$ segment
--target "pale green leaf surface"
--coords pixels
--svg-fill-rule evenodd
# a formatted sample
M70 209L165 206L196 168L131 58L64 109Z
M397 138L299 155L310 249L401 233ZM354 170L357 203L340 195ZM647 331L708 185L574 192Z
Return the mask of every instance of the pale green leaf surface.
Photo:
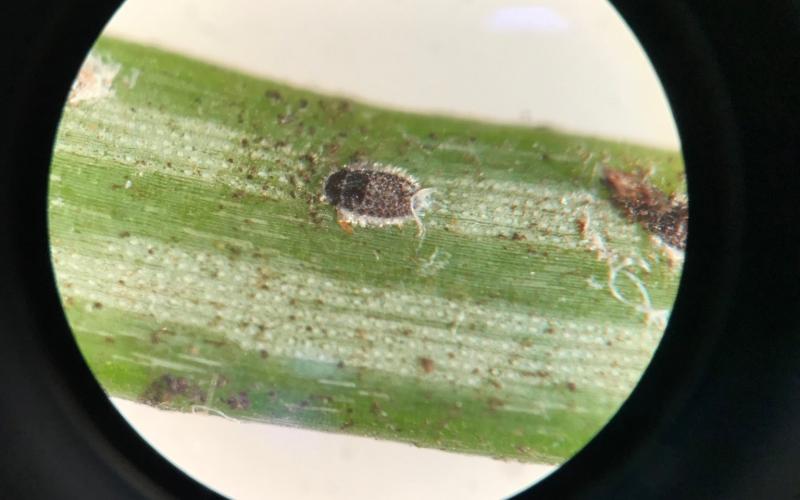
M162 51L104 38L93 52L118 69L108 95L67 106L55 147L50 186L50 226L54 267L67 314L87 363L110 394L184 411L205 406L234 417L412 442L425 446L532 461L560 462L575 452L604 424L631 391L659 341L677 286L681 264L670 249L616 213L599 178L604 167L651 169L651 179L666 192L683 191L683 164L679 153L563 134L549 129L504 126L398 112L306 92L215 67ZM434 206L425 214L426 238L419 240L413 223L400 228L357 228L351 236L337 226L333 208L319 202L322 181L329 172L358 157L400 166L436 190Z

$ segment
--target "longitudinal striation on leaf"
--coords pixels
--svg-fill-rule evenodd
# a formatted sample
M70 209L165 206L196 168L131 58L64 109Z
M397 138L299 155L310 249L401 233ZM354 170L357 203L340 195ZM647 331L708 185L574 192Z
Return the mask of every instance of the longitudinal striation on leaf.
M108 393L180 411L215 411L233 417L399 440L425 446L531 461L560 462L579 449L616 410L636 383L661 337L677 287L682 254L616 211L601 175L607 168L648 173L648 180L665 193L683 192L681 154L535 128L511 127L382 109L261 80L154 49L102 38L93 53L92 68L102 74L101 89L70 97L55 146L49 197L53 263L66 312L85 358ZM401 166L436 194L424 217L424 239L413 226L341 230L332 207L320 201L322 182L332 171L359 160ZM84 73L80 92L94 81Z

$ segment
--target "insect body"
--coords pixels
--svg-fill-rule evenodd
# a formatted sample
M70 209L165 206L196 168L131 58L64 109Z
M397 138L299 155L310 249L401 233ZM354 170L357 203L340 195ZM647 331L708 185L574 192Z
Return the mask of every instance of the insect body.
M352 225L381 227L389 225L401 225L408 220L415 220L420 237L424 235L424 227L419 216L430 204L430 196L433 190L429 188L421 189L417 180L399 168L368 162L358 162L344 167L328 176L324 183L322 199L336 208L339 224L346 230Z

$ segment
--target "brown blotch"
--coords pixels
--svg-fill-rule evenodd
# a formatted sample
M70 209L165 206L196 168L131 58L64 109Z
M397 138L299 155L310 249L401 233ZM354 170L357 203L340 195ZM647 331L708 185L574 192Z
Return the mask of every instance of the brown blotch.
M185 397L192 401L200 402L204 402L204 397L203 393L197 385L191 382L184 377L169 374L165 374L152 381L139 397L139 401L146 404L155 405L172 402L176 397Z
M274 102L282 101L283 97L279 91L272 89L265 91L265 97L270 100Z
M425 373L431 373L435 370L435 365L433 360L427 357L420 357L419 362L420 366Z
M647 231L660 237L664 242L678 249L684 249L688 228L688 206L686 202L677 199L675 194L668 196L654 186L647 180L647 176L641 171L629 173L611 168L606 168L603 173L604 181L611 193L611 199L613 203L629 221L640 223Z
M576 226L581 237L585 239L587 235L588 219L582 215L576 219Z
M487 403L490 409L494 411L497 410L505 405L505 403L502 399L495 397L490 397L487 399Z
M225 401L231 409L238 410L245 410L250 408L251 402L247 392L242 391L237 394L233 395L229 397Z

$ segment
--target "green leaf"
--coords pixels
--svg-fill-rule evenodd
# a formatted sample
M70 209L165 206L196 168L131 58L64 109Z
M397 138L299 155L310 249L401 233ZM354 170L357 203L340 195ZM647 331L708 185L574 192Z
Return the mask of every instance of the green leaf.
M574 454L608 420L634 386L656 347L676 291L681 261L673 251L615 212L600 177L604 168L649 169L652 182L668 193L684 191L683 166L680 153L561 133L551 129L504 126L382 109L262 80L148 47L102 38L93 52L95 68L78 82L101 87L99 93L77 88L64 114L55 147L50 184L50 224L53 260L65 309L85 359L109 394L181 411L220 411L231 417L411 442L422 446L555 464ZM398 228L356 228L352 235L339 228L333 208L319 201L322 181L330 172L358 158L400 166L435 190L435 203L424 216L426 238L418 239L414 223Z

